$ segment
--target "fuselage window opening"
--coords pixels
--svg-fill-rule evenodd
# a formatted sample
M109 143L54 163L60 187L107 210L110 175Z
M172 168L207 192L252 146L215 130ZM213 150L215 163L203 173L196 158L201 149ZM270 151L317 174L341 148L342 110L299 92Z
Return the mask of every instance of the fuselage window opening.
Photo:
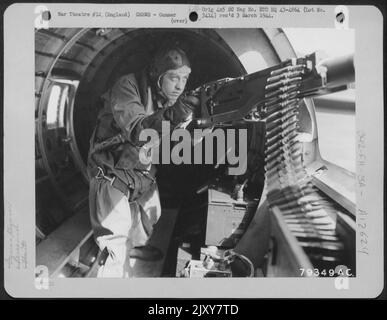
M63 91L60 85L53 85L51 89L50 97L49 98L47 108L47 128L50 129L54 129L58 127L60 127L60 115L63 114L60 109L62 105L64 108L64 104L62 103L63 99Z
M68 112L70 91L77 86L78 81L67 80L63 79L58 79L60 80L55 80L54 84L52 85L50 94L47 105L47 129L53 129L66 128L66 113Z
M355 145L356 129L355 82L347 83L347 90L345 90L313 98L315 113L317 127L312 129L317 130L319 151L321 155L322 159L345 169L353 173L356 171L356 150ZM353 29L346 30L324 29L298 29L286 28L284 30L298 56L302 56L308 52L319 51L321 57L338 57L353 54L355 50L355 34ZM318 31L320 36L316 38L316 31ZM336 43L342 43L338 47Z

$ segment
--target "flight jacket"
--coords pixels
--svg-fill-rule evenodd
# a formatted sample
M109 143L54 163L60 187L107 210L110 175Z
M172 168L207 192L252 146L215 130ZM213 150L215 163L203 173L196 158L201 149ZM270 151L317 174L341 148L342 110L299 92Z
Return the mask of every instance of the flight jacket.
M169 121L172 131L193 109L179 98L174 105L167 107L162 107L163 103L162 97L155 94L156 90L151 85L145 70L140 72L124 75L106 92L102 96L104 103L102 110L98 114L96 126L90 140L87 168L89 178L92 179L96 174L96 168L102 168L105 175L117 177L133 189L136 194L141 194L155 181L150 172L151 165L143 164L140 160L139 153L142 145L146 143L138 140L142 130L149 128L156 130L161 135L162 121ZM121 137L115 143L101 150L97 150L96 146L117 136Z

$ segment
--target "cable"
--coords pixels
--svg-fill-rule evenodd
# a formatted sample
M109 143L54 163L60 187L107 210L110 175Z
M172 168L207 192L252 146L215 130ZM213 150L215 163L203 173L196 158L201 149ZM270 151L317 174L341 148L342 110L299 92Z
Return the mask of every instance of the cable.
M225 252L225 259L229 261L230 263L234 261L236 256L238 258L241 260L241 261L248 265L249 269L250 269L250 273L248 277L254 277L254 273L255 269L253 264L250 259L249 259L245 256L241 254L237 253L232 249L231 249Z

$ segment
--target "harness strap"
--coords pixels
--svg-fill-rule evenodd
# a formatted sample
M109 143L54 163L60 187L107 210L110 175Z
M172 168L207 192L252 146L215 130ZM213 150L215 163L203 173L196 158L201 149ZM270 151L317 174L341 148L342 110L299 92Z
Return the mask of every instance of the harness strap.
M101 142L97 143L95 143L92 149L91 153L93 153L104 150L111 147L115 145L124 143L125 141L124 137L120 134L118 134Z
M128 185L119 178L120 177L114 176L110 177L104 174L103 169L100 167L96 167L95 170L95 175L94 175L96 179L104 179L110 182L111 185L115 188L121 192L129 199L130 195L133 193L134 187L132 184Z

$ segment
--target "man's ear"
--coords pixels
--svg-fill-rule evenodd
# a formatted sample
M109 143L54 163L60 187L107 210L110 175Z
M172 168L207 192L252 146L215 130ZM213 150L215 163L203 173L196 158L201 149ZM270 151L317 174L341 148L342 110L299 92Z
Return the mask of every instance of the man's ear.
M164 76L164 74L160 75L157 81L157 87L161 90L163 78Z

